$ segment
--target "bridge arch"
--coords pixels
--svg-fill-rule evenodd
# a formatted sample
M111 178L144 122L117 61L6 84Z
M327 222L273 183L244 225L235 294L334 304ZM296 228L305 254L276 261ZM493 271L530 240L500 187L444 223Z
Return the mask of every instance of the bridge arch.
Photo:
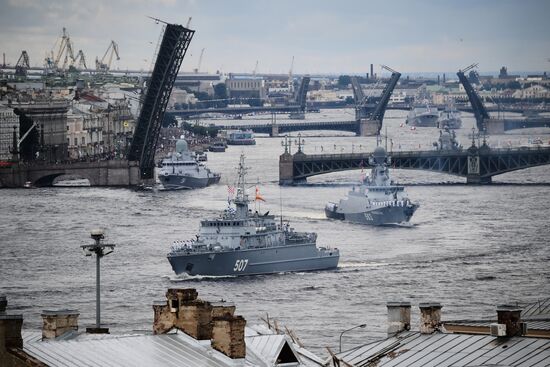
M91 186L95 186L97 184L92 174L88 174L88 170L80 170L68 173L64 171L46 174L43 175L39 173L33 177L31 177L31 182L33 186L42 187L48 187L53 186L55 179L62 176L77 177L87 179L90 183Z

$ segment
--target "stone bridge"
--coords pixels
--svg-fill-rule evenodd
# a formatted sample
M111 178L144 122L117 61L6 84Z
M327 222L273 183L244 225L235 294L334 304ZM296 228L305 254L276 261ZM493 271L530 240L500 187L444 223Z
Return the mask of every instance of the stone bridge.
M141 183L140 178L139 163L137 162L122 160L111 160L109 161L85 162L79 162L59 164L26 164L22 163L0 168L0 187L23 187L27 181L36 186L51 186L55 178L64 175L76 176L90 180L91 186L135 186Z

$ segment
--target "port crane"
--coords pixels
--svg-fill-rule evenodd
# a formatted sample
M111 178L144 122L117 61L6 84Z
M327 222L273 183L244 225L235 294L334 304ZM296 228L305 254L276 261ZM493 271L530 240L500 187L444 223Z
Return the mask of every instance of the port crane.
M256 60L255 67L254 67L252 75L255 76L256 76L256 75L258 68L258 62L259 64L258 60Z
M288 77L288 88L289 92L291 95L294 94L294 90L293 75L294 57L293 55L292 57L291 65L290 67Z
M30 67L30 62L28 54L26 50L23 50L16 64L15 69L15 75L24 76L27 74L27 71Z
M96 70L102 72L107 72L110 70L113 58L116 54L116 61L120 60L118 48L118 44L113 40L112 40L103 56L100 61L97 56L95 62L96 66ZM107 59L107 54L109 56Z
M77 65L78 68L82 70L86 70L88 69L86 63L85 56L82 50L79 50L76 57L75 56L74 64Z
M75 58L73 44L67 31L65 27L63 27L61 36L54 44L53 49L46 53L44 61L44 65L45 69L50 70L54 72L64 70L72 66L77 62L77 57L78 59L81 49ZM56 52L56 47L59 42L59 46ZM64 62L61 65L61 60ZM79 56L82 57L83 55Z
M197 73L201 70L200 69L202 62L205 49L206 48L202 48L201 51L199 58L198 64L196 69L195 70L194 69L195 73Z

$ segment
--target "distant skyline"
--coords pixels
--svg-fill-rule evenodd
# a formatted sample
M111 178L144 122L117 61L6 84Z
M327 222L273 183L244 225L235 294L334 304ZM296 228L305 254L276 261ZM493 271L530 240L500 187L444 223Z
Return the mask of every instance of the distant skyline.
M550 70L550 0L511 0L418 1L336 1L238 0L226 1L200 0L72 0L0 0L0 53L5 53L7 63L15 64L23 49L29 53L32 66L42 66L46 52L52 49L66 26L74 46L75 55L82 48L89 68L94 67L95 56L102 57L112 38L118 43L121 59L113 65L121 69L149 70L162 27L147 16L185 25L192 16L191 26L196 32L180 71L190 71L197 67L201 50L205 49L200 72L252 72L258 60L258 73L288 73L294 55L294 73L329 74L351 73L362 74L369 72L370 63L375 64L375 73L382 73L379 64L386 64L404 73L450 72L477 61L481 72L496 71L506 65L509 72Z

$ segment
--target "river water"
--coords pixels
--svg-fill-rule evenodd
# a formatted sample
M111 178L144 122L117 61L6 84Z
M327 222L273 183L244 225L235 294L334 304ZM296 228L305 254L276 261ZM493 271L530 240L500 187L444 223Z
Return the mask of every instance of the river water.
M168 287L194 287L203 299L232 301L250 324L260 323L266 314L295 331L307 347L324 356L326 346L337 348L340 331L365 322L368 328L355 330L343 336L344 348L385 335L387 301L405 300L413 303L413 322L418 322L418 302L439 300L443 305L443 320L492 316L496 304L508 302L530 302L550 296L550 221L550 166L545 166L513 172L493 178L496 184L487 186L466 186L463 178L421 171L391 170L392 178L407 185L408 196L421 205L408 227L368 227L324 219L324 203L342 198L361 175L357 170L311 177L307 186L283 187L278 186L278 156L282 153L281 138L257 138L257 146L229 147L226 153L209 153L207 165L222 174L222 183L204 189L184 192L137 192L127 189L101 188L0 189L0 292L7 295L11 309L25 314L24 328L41 328L40 312L44 309L75 308L81 310L80 326L91 326L95 319L95 268L93 259L84 255L79 246L90 242L89 229L105 227L108 241L117 244L115 251L102 260L102 318L114 334L151 332L153 316L152 302L162 300ZM258 210L280 213L279 197L283 203L283 214L297 230L318 232L318 245L337 247L341 250L340 267L335 271L270 275L239 278L191 279L174 275L166 258L171 242L190 238L197 233L200 219L217 215L226 205L227 185L236 179L236 166L241 152L245 153L250 170L249 181L259 183L260 192L266 200ZM415 131L401 126L407 112L388 111L385 123L394 149L429 149L437 136L436 128L420 128ZM310 132L304 147L306 153L372 150L376 139L343 134L337 137L319 136L327 133ZM492 146L525 145L531 137L541 137L546 143L550 138L548 129L489 138ZM463 145L468 146L473 117L467 114L458 135ZM349 119L349 111L323 111L309 119L333 118Z

